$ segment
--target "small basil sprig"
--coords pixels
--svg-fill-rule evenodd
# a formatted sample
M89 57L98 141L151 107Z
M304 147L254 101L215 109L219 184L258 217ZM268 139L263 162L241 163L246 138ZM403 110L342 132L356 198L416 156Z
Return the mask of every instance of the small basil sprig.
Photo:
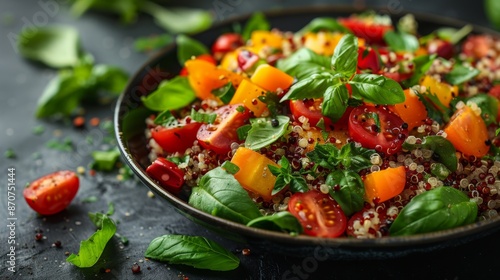
M458 164L458 160L456 156L456 150L452 143L444 137L438 136L425 136L420 144L410 144L407 142L403 143L403 149L408 150L413 150L418 148L432 150L434 154L434 158L438 161L444 164L447 168L453 172L456 171Z
M346 215L349 216L363 208L364 204L364 194L365 196L364 184L359 174L350 170L335 170L328 175L325 184L331 187L329 191L330 195L337 201Z
M262 216L257 206L252 200L233 175L229 173L219 166L203 175L197 187L194 187L188 201L189 205L194 207L209 214L243 224L247 224L251 220L256 218Z
M385 32L384 36L384 40L388 45L391 50L396 51L407 51L412 52L416 51L419 47L419 43L418 39L414 35L399 31L390 31Z
M412 76L407 80L403 81L404 86L408 88L418 84L421 78L425 75L432 65L437 56L436 54L431 54L433 55L422 55L414 58L413 60L414 70Z
M262 12L254 12L247 22L244 27L242 31L242 37L244 41L245 41L249 40L253 31L259 30L263 30L265 31L270 30L271 26Z
M250 119L251 127L248 131L246 136L245 145L248 149L256 150L267 146L278 140L282 136L286 133L289 125L290 119L288 116L279 115L274 119L278 121L278 125L274 126L271 118L258 118Z
M298 235L303 232L303 228L297 218L287 211L283 211L270 215L264 216L251 220L246 226L257 228L265 229L275 231L283 232L287 232L293 235Z
M185 107L193 101L196 97L196 96L188 81L187 77L178 76L170 80L162 81L156 90L145 97L141 97L142 102L147 108L152 110L157 111L173 110Z
M323 31L328 31L332 32L337 31L343 33L351 33L351 31L338 22L335 18L327 17L317 17L310 22L296 33L301 34L303 34L309 32L318 33L316 32Z
M357 37L351 34L346 34L341 39L335 48L334 53L331 59L330 65L327 69L322 70L324 62L319 56L312 55L305 50L300 60L305 64L322 64L314 67L314 72L307 73L316 73L309 76L296 72L303 69L291 66L291 60L285 62L279 66L286 71L298 74L305 77L292 85L287 93L281 100L281 102L292 99L315 98L324 98L324 104L328 105L322 107L322 114L329 117L332 121L336 121L343 115L339 113L345 111L348 105L346 94L347 90L344 84L349 84L352 89L352 99L363 100L376 104L395 104L403 102L405 98L404 93L400 85L395 81L384 76L369 74L356 74L358 55L358 41Z
M182 34L178 34L176 38L177 52L177 57L180 65L183 66L185 62L189 60L193 57L200 56L198 55L210 53L209 52L208 48L202 43L194 39Z
M272 191L271 195L277 194L287 186L289 186L292 193L299 192L305 192L309 190L307 183L303 176L298 172L293 172L290 164L287 158L283 156L278 163L281 167L277 167L272 165L268 165L269 169L274 176L276 176L276 181Z
M456 63L453 67L451 71L445 75L445 80L449 82L450 84L454 85L458 85L463 83L473 78L479 74L481 72L477 69L464 66L461 64Z
M215 242L203 237L199 236L173 235L163 235L152 240L145 252L145 257L167 262L171 264L179 264L188 265L197 268L218 271L227 271L236 269L239 265L240 261L235 255Z
M473 223L477 217L478 208L477 204L469 199L469 197L460 191L451 187L442 186L425 192L414 197L402 210L394 221L390 228L390 235L394 236L411 235L438 231L457 227Z

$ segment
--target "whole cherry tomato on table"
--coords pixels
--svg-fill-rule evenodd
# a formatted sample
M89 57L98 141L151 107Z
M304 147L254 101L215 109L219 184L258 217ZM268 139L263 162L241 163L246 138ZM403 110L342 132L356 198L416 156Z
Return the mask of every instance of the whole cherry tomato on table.
M35 211L42 215L52 215L62 211L68 206L76 195L79 188L79 179L75 172L66 170L62 171L58 171L44 176L30 183L28 187L24 189L23 194L24 197L29 206Z

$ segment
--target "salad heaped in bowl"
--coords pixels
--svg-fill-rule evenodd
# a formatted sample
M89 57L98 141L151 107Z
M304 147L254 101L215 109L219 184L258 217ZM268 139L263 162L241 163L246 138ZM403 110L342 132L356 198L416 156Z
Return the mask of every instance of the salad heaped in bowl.
M177 76L160 84L156 90L141 99L144 106L156 112L145 120L151 164L145 172L168 192L189 195L189 205L215 216L250 226L289 233L333 238L340 237L372 238L419 234L460 227L480 220L497 218L500 205L500 159L498 133L500 82L500 41L493 36L472 34L470 25L460 29L442 28L428 34L419 34L413 16L407 15L394 25L388 17L372 14L341 18L316 18L297 32L271 29L262 14L254 14L240 33L221 34L209 49L197 41L185 36L177 37L178 58L183 68Z

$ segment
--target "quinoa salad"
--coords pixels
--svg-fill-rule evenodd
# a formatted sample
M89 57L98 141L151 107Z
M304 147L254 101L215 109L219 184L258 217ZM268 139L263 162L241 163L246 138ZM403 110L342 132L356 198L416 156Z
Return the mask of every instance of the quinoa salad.
M418 23L410 13L394 22L390 17L369 12L340 18L324 17L315 19L298 31L287 31L273 28L263 14L257 13L235 31L222 34L207 46L187 36L179 35L176 42L181 71L172 79L163 81L157 88L142 100L145 107L155 112L145 120L151 164L145 172L168 192L188 195L190 205L207 213L245 225L297 235L302 234L324 238L378 238L426 233L454 228L489 219L497 219L500 206L500 143L498 139L500 114L500 40L493 35L473 33L471 25L455 28L442 27L429 34L419 34Z

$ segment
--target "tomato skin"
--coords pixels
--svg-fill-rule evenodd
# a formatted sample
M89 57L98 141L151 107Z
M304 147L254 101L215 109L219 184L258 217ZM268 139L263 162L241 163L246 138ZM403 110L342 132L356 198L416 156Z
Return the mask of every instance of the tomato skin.
M454 47L452 43L451 42L440 39L434 39L427 43L427 50L429 54L436 54L440 57L442 57L446 59L450 59L453 57L454 53Z
M338 121L334 123L331 119L323 115L319 106L321 105L321 99L309 99L305 100L291 100L289 103L290 110L294 117L297 122L301 116L307 117L309 124L316 127L322 117L323 119L326 130L341 129L347 129L347 122L352 108L348 107L342 117Z
M231 151L231 144L234 142L240 142L236 130L243 125L247 123L251 115L251 112L241 104L234 104L232 105L226 105L221 107L214 112L217 114L217 120L212 124L203 124L198 131L196 137L202 147L206 149L211 150L220 155L226 154ZM237 111L239 107L243 108L242 112Z
M184 125L169 128L161 126L157 127L151 129L151 135L154 140L160 145L165 152L169 153L173 153L177 152L182 153L188 148L192 147L193 143L196 139L196 135L198 131L202 124L197 122L191 122Z
M465 41L462 46L462 52L468 56L475 57L473 58L479 59L486 56L487 55L489 50L492 46L492 39L484 35L470 35Z
M79 179L75 172L66 170L61 171L57 171L46 175L30 183L28 187L23 190L23 196L30 207L35 211L42 215L52 215L60 212L68 206L76 195L79 188Z
M364 38L366 40L370 43L377 44L384 44L384 33L390 30L393 30L393 26L389 25L376 24L363 20L362 18L350 17L348 18L339 18L338 21L344 26L349 29L358 37Z
M377 73L379 72L381 68L380 61L378 54L372 48L360 47L359 46L358 53L358 70L366 69L370 69L373 73Z
M214 43L211 48L213 54L217 56L228 52L233 51L240 47L244 45L244 41L241 35L237 33L226 33L219 36Z
M146 169L146 173L154 179L158 181L160 185L170 192L177 194L180 192L184 183L184 172L178 168L176 164L164 158L159 157Z
M311 236L335 238L342 235L345 231L347 224L347 219L340 207L328 194L325 194L316 190L312 190L305 193L295 193L290 198L288 206L289 211L297 218L304 228L304 233Z
M384 236L388 235L388 218L386 214L375 211L375 209L371 208L365 209L361 211L356 213L350 217L347 223L347 227L346 232L347 236L351 237L360 238L370 238L381 237L377 234Z
M214 57L209 54L202 54L198 56L195 59L203 60L211 63L214 65L218 64L217 63ZM180 72L179 75L182 76L187 76L189 75L188 71L186 67L183 67Z
M402 145L409 134L407 126L401 118L386 108L378 106L368 106L364 105L354 108L352 111L349 118L348 127L349 134L353 140L360 143L364 148L374 149L378 152L382 152L388 155L394 154L401 150ZM380 127L375 125L374 116L378 116L380 123Z

